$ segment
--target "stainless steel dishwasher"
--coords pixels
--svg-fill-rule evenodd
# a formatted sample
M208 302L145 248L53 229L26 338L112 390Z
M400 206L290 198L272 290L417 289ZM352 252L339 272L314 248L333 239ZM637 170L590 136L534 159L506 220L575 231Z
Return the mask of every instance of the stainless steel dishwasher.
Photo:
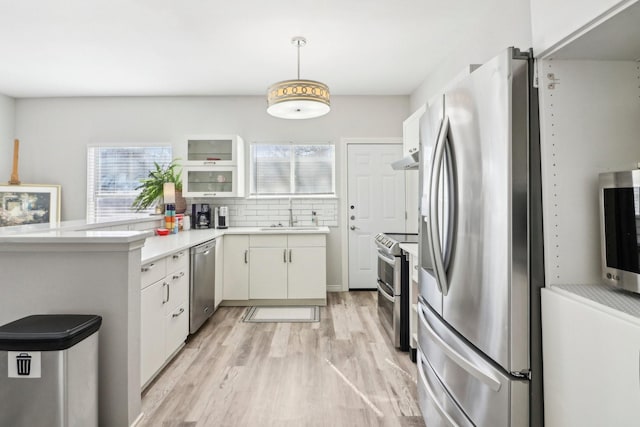
M193 335L202 325L213 313L215 309L215 258L216 240L211 240L194 247L190 249L190 312L189 333Z

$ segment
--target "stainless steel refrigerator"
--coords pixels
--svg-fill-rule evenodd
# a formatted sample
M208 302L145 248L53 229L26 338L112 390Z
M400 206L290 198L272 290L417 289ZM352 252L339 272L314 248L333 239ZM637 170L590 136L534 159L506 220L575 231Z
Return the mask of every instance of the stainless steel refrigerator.
M449 87L440 100L430 105L421 122L421 202L418 346L418 392L421 409L427 426L537 426L543 424L540 308L540 290L544 282L537 90L533 87L533 64L529 53L510 48Z

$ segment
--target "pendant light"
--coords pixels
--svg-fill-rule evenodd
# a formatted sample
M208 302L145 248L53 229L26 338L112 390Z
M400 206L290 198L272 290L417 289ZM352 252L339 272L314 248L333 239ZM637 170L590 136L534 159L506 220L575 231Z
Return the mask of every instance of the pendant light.
M326 114L330 111L330 95L328 86L323 83L317 81L300 79L300 48L306 45L307 41L304 37L294 37L291 41L293 45L297 47L297 79L281 81L270 86L267 91L268 106L267 111L271 116L287 119L304 119L320 117Z

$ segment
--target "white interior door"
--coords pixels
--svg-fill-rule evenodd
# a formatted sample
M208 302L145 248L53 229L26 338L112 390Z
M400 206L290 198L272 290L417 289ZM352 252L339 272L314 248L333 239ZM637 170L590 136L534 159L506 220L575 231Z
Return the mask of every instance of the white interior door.
M376 287L377 267L376 247L373 240L376 234L382 232L401 233L405 232L405 172L393 170L390 166L392 162L402 157L402 144L350 144L347 148L348 227L349 265L349 289L372 289Z

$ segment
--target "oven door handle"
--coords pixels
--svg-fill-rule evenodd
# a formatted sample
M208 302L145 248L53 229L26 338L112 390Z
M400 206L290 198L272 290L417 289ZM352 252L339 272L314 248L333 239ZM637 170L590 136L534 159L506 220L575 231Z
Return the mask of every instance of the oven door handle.
M395 257L387 257L382 251L378 250L378 259L383 261L388 264L394 267L395 267Z
M395 299L394 296L390 295L385 291L383 286L382 286L380 281L379 280L377 285L378 289L380 295L381 294L384 298L393 303L395 303Z

